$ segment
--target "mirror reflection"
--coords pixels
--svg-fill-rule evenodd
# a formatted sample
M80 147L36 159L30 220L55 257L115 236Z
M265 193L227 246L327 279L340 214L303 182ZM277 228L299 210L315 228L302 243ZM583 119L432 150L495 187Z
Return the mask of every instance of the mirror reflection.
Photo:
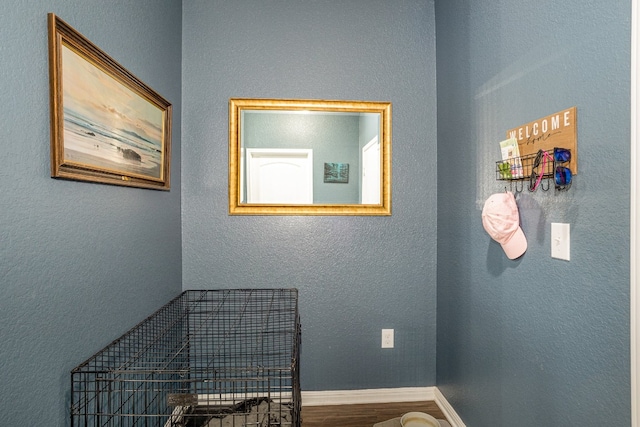
M289 214L390 215L391 103L379 102L244 99L231 98L230 103L230 148L229 189L231 214Z

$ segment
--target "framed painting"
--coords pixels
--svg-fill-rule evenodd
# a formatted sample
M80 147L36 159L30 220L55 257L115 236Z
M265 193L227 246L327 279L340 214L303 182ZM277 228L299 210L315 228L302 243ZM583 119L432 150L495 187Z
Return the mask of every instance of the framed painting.
M349 183L349 163L324 163L324 183Z
M162 190L170 190L171 123L172 107L170 103L58 17L51 13L48 17L51 124L51 177Z

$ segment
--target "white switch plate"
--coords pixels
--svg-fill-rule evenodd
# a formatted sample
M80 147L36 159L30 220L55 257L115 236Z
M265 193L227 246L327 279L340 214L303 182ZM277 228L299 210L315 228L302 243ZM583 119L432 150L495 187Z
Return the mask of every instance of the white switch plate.
M551 223L551 256L554 258L570 261L570 224L558 223Z
M382 332L381 337L382 335L381 344L381 348L394 348L394 329L382 329Z

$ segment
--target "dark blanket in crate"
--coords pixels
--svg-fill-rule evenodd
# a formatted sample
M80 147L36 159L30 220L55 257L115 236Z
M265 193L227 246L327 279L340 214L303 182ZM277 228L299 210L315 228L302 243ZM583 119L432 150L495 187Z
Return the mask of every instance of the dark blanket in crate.
M190 407L190 409L183 412L181 417L177 418L173 418L173 422L169 421L169 426L200 427L288 427L292 426L292 417L291 408L287 405L278 404L267 398L245 400L233 406L222 409L205 406Z
M270 427L291 426L291 412L288 407L266 400L258 402L254 400L253 402L246 405L245 409L236 413L227 415L222 418L213 418L206 424L202 427L242 427L240 426Z

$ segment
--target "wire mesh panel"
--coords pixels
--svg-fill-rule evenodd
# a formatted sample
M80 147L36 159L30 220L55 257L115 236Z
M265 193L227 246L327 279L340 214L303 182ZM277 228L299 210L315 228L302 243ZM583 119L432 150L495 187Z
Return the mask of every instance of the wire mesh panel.
M204 427L295 427L301 426L300 413L299 355L301 332L296 289L260 289L256 290L208 290L184 292L71 372L71 427L123 426Z

